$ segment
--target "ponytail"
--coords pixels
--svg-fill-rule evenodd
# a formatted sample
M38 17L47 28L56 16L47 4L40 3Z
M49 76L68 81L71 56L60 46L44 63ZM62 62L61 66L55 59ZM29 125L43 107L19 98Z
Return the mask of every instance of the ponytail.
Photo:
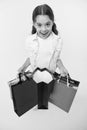
M36 33L36 29L33 25L32 28L32 32L30 33L35 34Z
M57 35L58 35L58 31L55 23L54 22L52 29L53 32Z

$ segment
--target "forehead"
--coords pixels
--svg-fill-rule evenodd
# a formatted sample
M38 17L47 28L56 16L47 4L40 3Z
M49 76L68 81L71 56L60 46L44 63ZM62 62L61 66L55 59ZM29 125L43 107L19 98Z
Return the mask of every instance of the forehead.
M52 22L52 21L49 17L48 15L38 15L36 18L36 22L39 23L40 23L44 24L48 22Z

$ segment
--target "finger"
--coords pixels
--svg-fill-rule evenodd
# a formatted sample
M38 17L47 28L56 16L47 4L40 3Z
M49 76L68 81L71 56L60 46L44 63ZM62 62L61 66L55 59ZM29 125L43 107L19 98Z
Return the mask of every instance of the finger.
M61 73L61 76L63 77L67 76L63 73Z

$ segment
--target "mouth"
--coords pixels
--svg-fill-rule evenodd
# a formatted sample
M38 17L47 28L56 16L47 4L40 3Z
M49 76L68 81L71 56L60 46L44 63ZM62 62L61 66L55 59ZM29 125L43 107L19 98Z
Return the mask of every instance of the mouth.
M46 38L50 35L50 32L49 31L44 33L43 32L39 32L39 36L45 39Z
M47 32L45 33L41 33L41 35L45 36L49 33Z

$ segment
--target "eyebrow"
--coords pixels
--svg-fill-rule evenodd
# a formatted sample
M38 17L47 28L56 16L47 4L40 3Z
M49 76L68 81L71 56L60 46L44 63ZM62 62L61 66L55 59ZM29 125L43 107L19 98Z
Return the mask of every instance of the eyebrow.
M44 24L50 24L50 21L49 21ZM42 23L37 22L37 24L41 24L42 26Z
M37 22L37 24L42 24L38 22Z

